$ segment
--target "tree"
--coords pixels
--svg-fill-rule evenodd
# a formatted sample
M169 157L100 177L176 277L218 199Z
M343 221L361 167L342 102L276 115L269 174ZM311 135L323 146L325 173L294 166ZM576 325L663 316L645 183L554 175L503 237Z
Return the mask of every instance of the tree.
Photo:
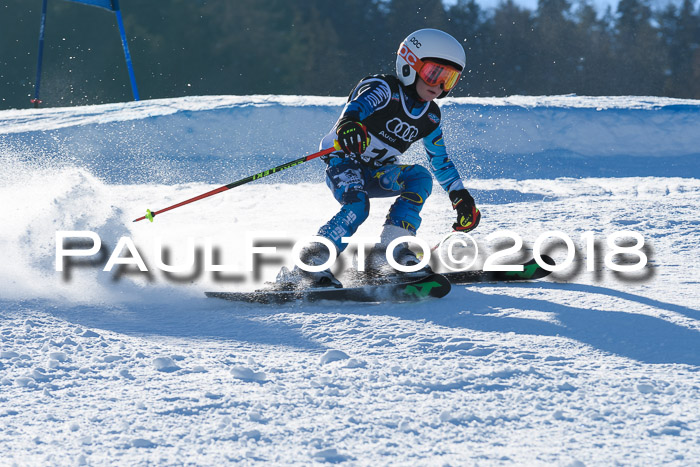
M669 66L664 87L664 93L681 97L691 98L700 96L700 12L696 15L692 0L684 0L679 10L671 3L659 16L659 21L667 50Z
M498 6L491 21L489 45L491 61L485 72L486 76L485 91L491 95L527 94L534 85L532 76L537 74L533 68L533 60L534 20L530 11L514 4L512 0L507 0Z
M617 8L618 16L614 40L614 52L616 56L616 80L610 83L610 94L653 95L663 88L664 74L666 66L662 43L656 29L651 23L652 15L651 9L646 0L621 0Z
M612 33L610 25L612 21L612 14L609 6L604 16L600 19L595 9L589 2L581 1L575 14L575 23L572 33L576 38L575 62L576 70L574 81L575 92L582 95L600 95L605 94L610 82L614 80L613 67L615 60L613 55L611 39Z
M451 95L496 96L511 94L539 94L574 93L596 95L634 94L700 98L700 0L680 0L662 9L652 9L653 0L620 0L616 10L596 11L591 0L540 0L535 12L505 0L493 9L483 10L475 0L454 0L446 4L439 0L174 0L162 1L120 0L141 99L212 94L304 94L345 96L358 80L370 73L394 73L395 54L400 42L414 30L428 27L446 30L464 45L468 62L461 81ZM113 15L103 10L66 1L49 1L41 98L45 106L80 105L131 100L131 91ZM0 88L0 108L27 107L34 89L40 9L34 1L6 0L0 4Z
M539 0L534 25L534 32L532 46L532 78L531 82L532 90L537 94L560 93L574 92L572 78L577 72L577 60L580 56L580 46L574 33L575 25L568 17L568 12L571 6L567 0Z
M463 77L459 84L452 92L452 96L469 94L474 95L480 95L485 92L487 68L490 64L489 60L487 39L489 35L487 16L475 0L459 0L447 10L447 26L446 31L463 44L466 54L466 67L463 73Z
M446 29L447 25L447 18L442 0L390 0L385 4L386 12L386 24L387 40L394 44L397 50L401 41L412 32L419 29L426 28Z

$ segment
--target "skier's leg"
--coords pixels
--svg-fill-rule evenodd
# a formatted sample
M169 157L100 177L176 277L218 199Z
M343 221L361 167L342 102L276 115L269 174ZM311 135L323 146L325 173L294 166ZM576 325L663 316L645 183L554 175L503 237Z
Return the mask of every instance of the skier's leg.
M431 194L433 181L431 173L425 168L419 165L398 165L390 164L371 171L367 174L365 188L370 197L397 197L388 214L386 224L392 224L408 230L414 235L421 222L420 212L426 200Z
M365 168L355 161L347 158L332 158L326 171L326 182L336 199L341 205L339 212L318 231L318 235L327 238L332 242L337 254L341 253L347 245L340 240L344 237L351 237L368 216L369 210L369 197L364 190L365 182ZM296 266L291 272L283 267L278 276L277 282L303 283L310 282L316 286L326 286L341 287L342 285L333 275L329 269L317 272L304 271ZM330 252L325 244L315 242L303 248L300 253L300 260L305 264L312 266L318 266L326 263L330 256Z
M388 213L381 237L380 243L376 245L371 254L373 258L369 264L370 268L386 270L386 247L394 239L404 236L415 236L417 230L421 223L420 213L425 201L430 195L432 191L432 176L427 169L419 165L388 165L373 172L369 189L371 196L399 196ZM393 258L401 265L412 265L420 262L414 253L408 248L408 244L402 243L393 250ZM420 273L427 273L431 270L426 266Z
M356 161L348 158L338 158L331 160L326 172L326 182L336 199L341 205L340 211L318 231L318 235L328 238L336 247L339 254L348 245L341 242L342 237L348 237L352 236L369 215L369 197L365 189L366 168Z
M419 165L411 165L407 166L400 166L399 172L391 175L395 177L394 185L400 187L400 195L392 206L388 214L385 224L394 225L406 229L414 236L422 221L420 213L426 200L431 195L433 181L431 173L425 168Z

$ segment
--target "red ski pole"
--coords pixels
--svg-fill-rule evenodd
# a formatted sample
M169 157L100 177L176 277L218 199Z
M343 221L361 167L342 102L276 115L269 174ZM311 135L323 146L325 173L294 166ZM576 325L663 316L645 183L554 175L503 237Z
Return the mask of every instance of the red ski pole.
M333 147L328 148L318 152L283 164L220 187L208 192L157 211L152 211L148 209L146 215L133 220L133 222L137 222L146 219L153 223L153 218L157 215L211 196L264 177L295 166L308 161L331 153L341 149L336 140Z

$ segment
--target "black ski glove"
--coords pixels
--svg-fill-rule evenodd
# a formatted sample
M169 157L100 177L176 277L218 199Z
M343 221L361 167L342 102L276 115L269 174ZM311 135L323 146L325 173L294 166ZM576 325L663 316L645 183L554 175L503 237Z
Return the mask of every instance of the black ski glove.
M476 228L479 223L481 215L478 209L475 205L474 199L466 189L461 189L459 190L455 190L449 193L449 197L452 202L453 209L457 211L457 222L453 224L453 231L468 232Z
M345 154L359 156L366 150L370 142L366 127L361 122L350 120L339 125L337 129L338 143Z

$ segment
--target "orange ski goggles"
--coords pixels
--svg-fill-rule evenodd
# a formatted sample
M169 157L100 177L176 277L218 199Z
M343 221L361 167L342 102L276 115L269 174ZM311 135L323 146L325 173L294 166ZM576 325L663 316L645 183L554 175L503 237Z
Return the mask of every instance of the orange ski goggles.
M457 83L462 73L455 68L450 66L433 62L428 60L424 61L417 57L404 41L400 47L398 53L418 74L429 86L433 86L441 84L444 91L450 91Z

